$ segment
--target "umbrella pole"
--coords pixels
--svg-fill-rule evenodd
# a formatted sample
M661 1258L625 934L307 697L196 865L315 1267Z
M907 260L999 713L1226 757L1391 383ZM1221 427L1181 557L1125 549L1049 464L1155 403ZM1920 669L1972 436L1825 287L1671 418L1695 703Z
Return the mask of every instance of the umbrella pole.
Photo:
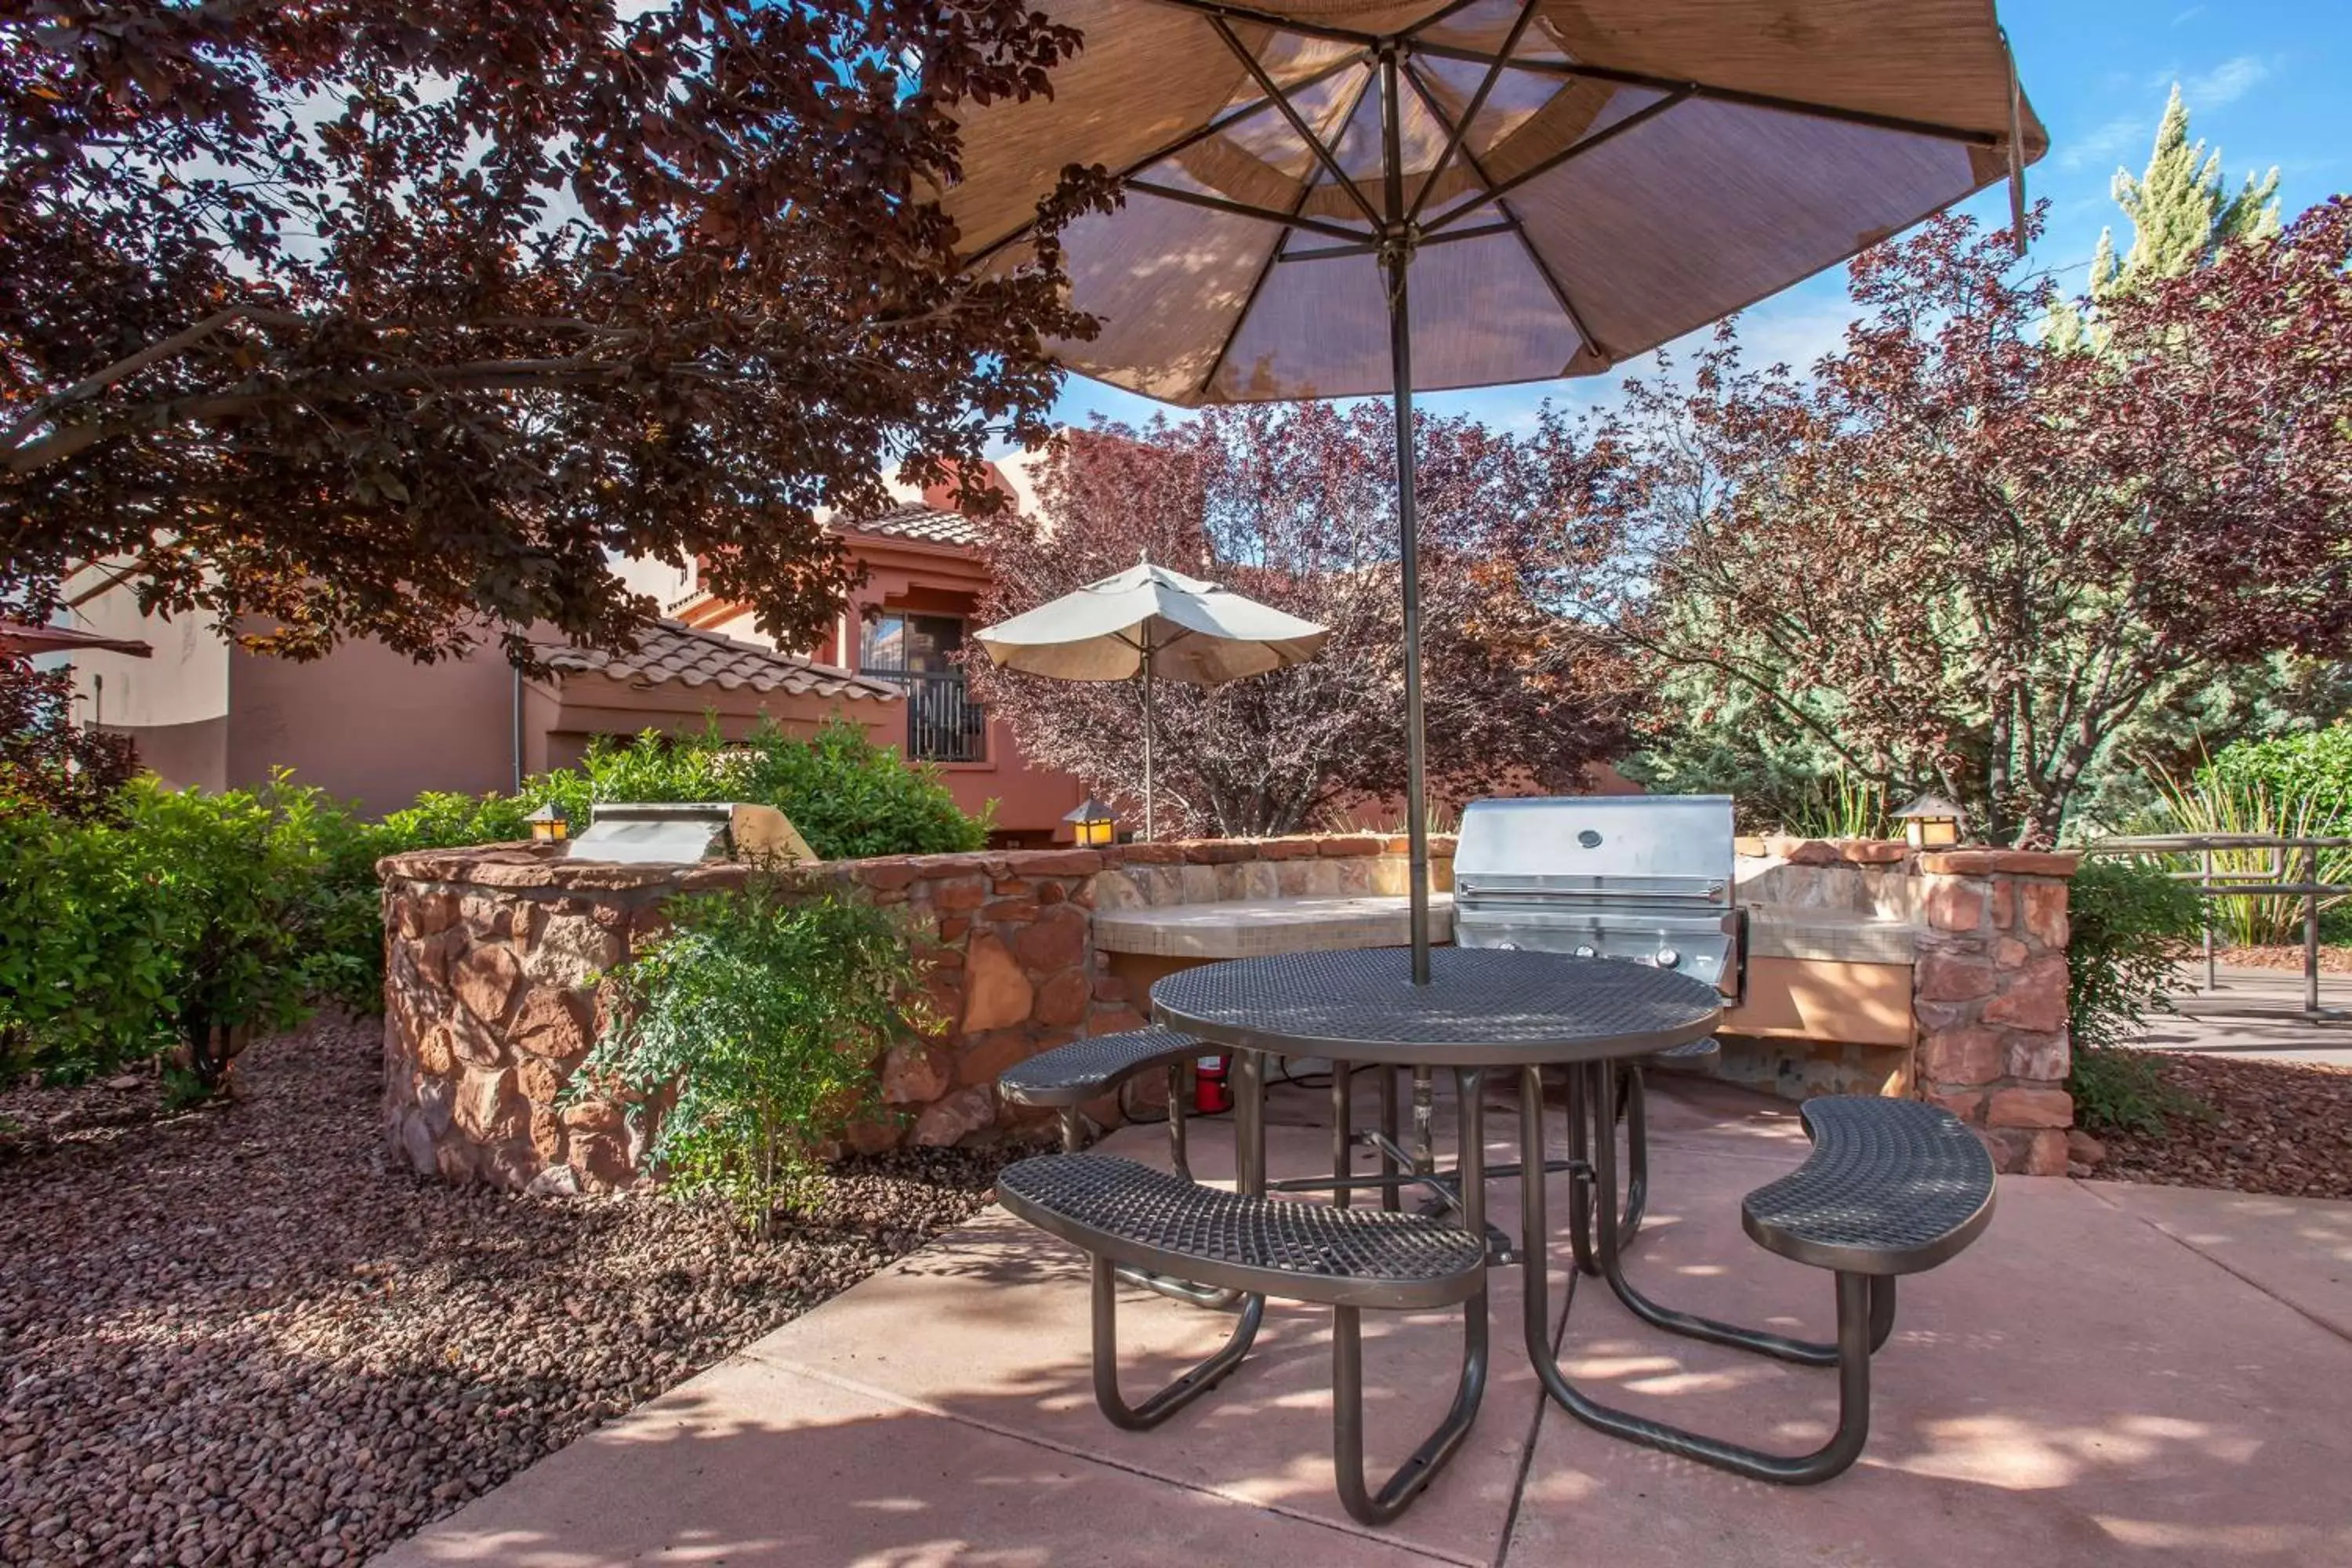
M1425 764L1412 385L1412 348L1407 277L1412 253L1406 227L1401 148L1398 59L1391 46L1381 57L1384 103L1383 155L1387 227L1381 260L1387 286L1392 370L1392 395L1396 433L1406 723L1411 972L1414 984L1428 984L1431 975L1429 890Z
M1145 816L1144 837L1147 843L1155 839L1155 818L1153 765L1153 731L1154 727L1152 658L1149 636L1147 632L1142 670L1142 687L1144 715L1144 796Z

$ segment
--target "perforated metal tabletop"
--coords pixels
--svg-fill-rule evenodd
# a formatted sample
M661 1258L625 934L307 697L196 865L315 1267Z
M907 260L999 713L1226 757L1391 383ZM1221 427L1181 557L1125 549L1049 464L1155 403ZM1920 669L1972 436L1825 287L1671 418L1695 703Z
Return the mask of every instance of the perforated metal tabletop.
M1409 951L1402 948L1279 955L1205 965L1168 975L1151 988L1153 1016L1166 1026L1219 1045L1355 1062L1472 1068L1573 1062L1646 1054L1708 1036L1717 1028L1723 999L1712 986L1686 975L1625 962L1531 952L1448 947L1432 951L1432 984L1412 984Z

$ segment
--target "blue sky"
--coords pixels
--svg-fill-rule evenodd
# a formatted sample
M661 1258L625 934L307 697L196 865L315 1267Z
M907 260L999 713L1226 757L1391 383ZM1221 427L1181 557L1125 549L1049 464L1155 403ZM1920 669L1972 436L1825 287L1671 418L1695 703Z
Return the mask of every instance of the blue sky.
M2169 88L2179 81L2191 113L2192 135L2222 151L2232 184L2247 171L2280 167L2282 207L2289 215L2352 186L2352 2L2327 0L2005 0L2000 5L2030 98L2053 138L2052 152L2028 173L2029 195L2052 202L2050 227L2033 259L2077 289L2102 226L2120 222L2107 192L2116 168L2142 169ZM1847 318L1841 268L1832 268L1748 311L1742 333L1756 356L1803 365L1835 345ZM1610 398L1614 376L1424 396L1422 407L1469 414L1501 427L1524 426L1544 397L1583 405ZM1140 422L1161 405L1073 375L1056 408L1060 421L1083 425L1094 413ZM1964 208L1992 225L2007 221L2007 194L1997 188ZM1646 357L1617 373L1640 374Z

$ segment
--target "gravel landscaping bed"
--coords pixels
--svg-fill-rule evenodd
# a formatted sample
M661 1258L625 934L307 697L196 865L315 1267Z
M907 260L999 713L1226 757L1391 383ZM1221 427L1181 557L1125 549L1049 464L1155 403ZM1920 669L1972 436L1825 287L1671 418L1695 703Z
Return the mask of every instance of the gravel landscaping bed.
M2352 1069L2242 1060L2184 1052L2130 1052L2147 1062L2167 1085L2205 1107L2210 1115L2174 1115L2163 1138L2102 1130L2098 1136L2107 1153L2094 1173L2101 1177L2168 1184L2223 1188L2272 1195L2352 1199Z
M242 1100L175 1115L159 1110L155 1087L10 1091L0 1100L0 1563L351 1563L408 1534L599 1423L680 1381L977 1212L1004 1153L925 1150L845 1163L818 1210L764 1247L739 1239L722 1215L636 1196L535 1200L439 1187L386 1169L379 1124L381 1026L332 1022L255 1047L241 1062Z
M2299 974L2305 972L2305 961L2304 947L2299 942L2292 945L2224 948L2216 954L2221 964L2284 971ZM2319 969L2327 973L2352 973L2352 948L2324 944L2319 951ZM2201 957L2193 962L2201 974Z

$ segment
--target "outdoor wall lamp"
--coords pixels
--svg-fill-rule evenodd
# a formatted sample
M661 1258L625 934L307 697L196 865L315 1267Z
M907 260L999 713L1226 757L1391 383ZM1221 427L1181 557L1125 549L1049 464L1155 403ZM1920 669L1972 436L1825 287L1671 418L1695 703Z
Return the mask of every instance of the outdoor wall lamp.
M1894 815L1894 819L1904 823L1908 845L1916 849L1937 849L1958 845L1965 816L1960 807L1947 799L1932 795L1924 795Z
M1097 847L1115 843L1116 823L1113 814L1098 801L1090 798L1064 816L1063 821L1071 826L1074 842L1079 846Z
M533 842L559 843L565 841L569 835L568 818L551 801L525 817Z

